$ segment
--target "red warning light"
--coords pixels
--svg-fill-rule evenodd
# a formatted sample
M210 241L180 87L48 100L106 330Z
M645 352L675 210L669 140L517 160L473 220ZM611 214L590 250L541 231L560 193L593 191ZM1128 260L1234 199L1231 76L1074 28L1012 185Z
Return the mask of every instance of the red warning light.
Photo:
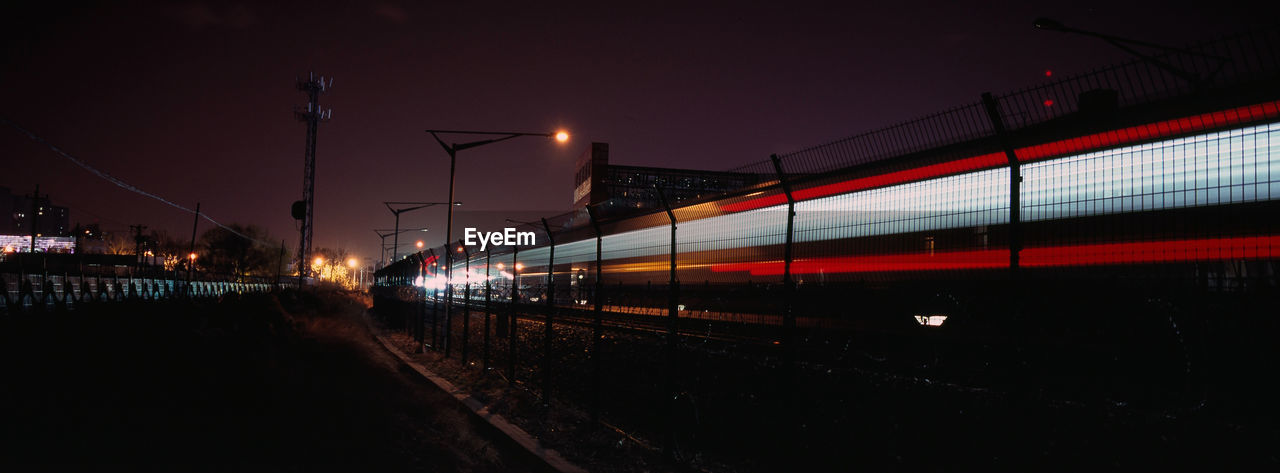
M1044 76L1047 77L1051 77L1053 74L1052 70L1048 70L1047 68L1044 72Z
M1043 104L1045 107L1049 107L1053 106L1054 102L1052 99L1048 99L1044 100Z

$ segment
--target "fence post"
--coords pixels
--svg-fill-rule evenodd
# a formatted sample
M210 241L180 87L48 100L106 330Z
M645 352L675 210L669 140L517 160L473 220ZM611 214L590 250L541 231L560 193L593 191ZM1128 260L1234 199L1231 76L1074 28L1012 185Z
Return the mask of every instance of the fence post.
M432 314L431 321L432 325L431 329L432 343L433 349L438 350L439 344L438 333L438 329L439 301L440 303L438 282L439 278L439 261L433 249L428 249L433 265L437 268L434 272L433 276L432 291Z
M774 153L770 158L788 203L787 214L787 221L784 252L784 270L783 274L784 294L783 323L783 369L779 387L783 393L793 392L790 385L793 380L797 352L795 344L796 318L794 311L794 302L797 288L791 270L793 259L793 246L794 236L795 200L780 158Z
M508 321L508 384L514 386L516 371L516 341L518 329L517 318L518 293L519 289L518 279L519 275L518 250L518 245L513 245L513 259L511 267L512 273L512 284L510 294L511 300L508 313L509 320Z
M492 251L491 249L486 252L485 270L486 268L485 289L484 322L483 327L484 331L482 355L482 368L483 372L487 373L490 367L490 349L491 337L490 332L491 326L490 322L491 312L491 285L490 281L491 275L491 261Z
M600 376L601 358L600 345L602 325L603 293L602 270L602 234L594 208L588 205L586 209L596 236L596 248L594 294L591 355L592 365L592 399L591 416L594 426L599 419L600 403Z
M446 359L450 356L452 349L452 341L451 337L452 333L452 305L454 301L452 288L453 286L452 273L452 249L447 246L452 243L447 241L445 246L442 250L444 254L444 262L441 267L444 270L445 278L443 286L444 294L442 305L444 309L443 334L440 341L444 349L443 354Z
M467 363L469 351L469 333L470 309L471 294L470 291L470 254L461 238L458 242L459 248L464 254L465 261L464 266L464 278L465 276L464 291L463 326L462 335L461 358L462 365L465 367Z
M1013 282L1018 281L1019 263L1019 253L1021 249L1020 204L1020 185L1022 180L1018 159L1002 120L997 101L991 93L983 93L982 99L999 143L1006 156L1010 170L1010 180L1009 187L1010 193L1009 214L1010 236L1010 277Z
M542 372L543 405L549 405L550 400L552 373L552 345L554 336L553 319L555 310L554 275L554 259L555 241L547 220L543 217L541 221L549 240L549 254L546 293L546 310L544 328L544 350Z
M415 353L421 353L425 352L426 295L425 287L418 287L411 283L415 297L414 326ZM420 251L414 255L415 266L417 267L417 279L424 280L426 260Z
M659 198L660 203L665 210L669 219L671 229L669 257L670 255L668 303L668 321L666 347L666 355L667 361L665 381L667 394L665 405L666 428L663 445L664 456L674 459L676 398L677 394L675 372L677 368L678 320L679 313L678 304L679 283L677 277L677 220L660 186L655 183L654 189Z

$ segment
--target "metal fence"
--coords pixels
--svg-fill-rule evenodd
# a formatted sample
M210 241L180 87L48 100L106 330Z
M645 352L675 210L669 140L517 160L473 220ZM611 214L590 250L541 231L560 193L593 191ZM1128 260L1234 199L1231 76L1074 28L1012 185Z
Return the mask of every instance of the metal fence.
M1160 56L1194 81L1139 60L1007 94L735 169L773 177L760 186L643 215L598 220L591 209L514 225L537 236L538 244L475 250L459 243L412 255L376 273L375 305L387 324L406 330L420 345L471 364L477 361L512 384L533 386L544 403L558 396L574 397L601 415L620 415L662 437L668 449L695 434L683 412L694 405L709 417L732 423L732 408L708 408L705 396L742 410L755 400L724 401L721 388L743 386L734 376L767 376L775 386L814 385L834 371L867 374L867 363L909 379L943 352L968 361L922 371L926 376L992 386L1034 382L1070 391L1072 376L1107 377L1113 386L1188 385L1213 361L1193 347L1268 344L1247 334L1250 327L1273 327L1280 245L1280 95L1276 29L1190 46L1197 54ZM635 416L635 402L656 402L662 416ZM990 346L1011 346L1015 357L992 357ZM1009 367L1004 378L988 373L994 365ZM1223 309L1234 313L1228 320L1210 317ZM775 401L796 394L773 392Z
M66 264L69 257L63 257L55 264L48 263L46 255L11 255L10 260L0 264L0 311L6 314L27 313L48 313L74 310L85 304L116 302L144 302L194 298L216 298L231 293L264 293L292 286L297 282L292 278L272 278L210 273L197 271L171 270L155 267L84 264Z

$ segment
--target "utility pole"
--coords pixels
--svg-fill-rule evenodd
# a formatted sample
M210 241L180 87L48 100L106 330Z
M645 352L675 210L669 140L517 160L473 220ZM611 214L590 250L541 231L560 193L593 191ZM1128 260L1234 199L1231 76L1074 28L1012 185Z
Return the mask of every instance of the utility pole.
M38 218L41 212L40 207L40 199L39 186L37 183L33 197L31 220L31 230L30 234L31 238L30 252L35 253L36 249L36 243L38 224Z
M280 251L277 267L277 272L275 280L275 286L279 291L281 288L281 273L283 265L283 260L285 253L285 241L281 240Z
M139 269L142 262L142 258L141 247L144 240L142 233L147 227L141 224L129 225L131 230L133 230L135 235L135 269Z
M332 110L324 111L319 107L319 96L333 85L332 77L326 84L324 76L318 78L311 72L307 80L297 80L297 89L307 94L308 101L305 111L299 106L294 113L296 118L307 124L307 131L304 161L303 201L305 210L300 231L300 242L298 254L299 287L310 273L310 259L313 228L313 221L316 143L319 123L330 119Z
M195 211L195 217L193 223L193 228L191 240L187 257L188 265L188 288L187 286L188 295L190 295L190 286L193 279L194 263L194 248L200 215L200 208L201 204L198 201Z

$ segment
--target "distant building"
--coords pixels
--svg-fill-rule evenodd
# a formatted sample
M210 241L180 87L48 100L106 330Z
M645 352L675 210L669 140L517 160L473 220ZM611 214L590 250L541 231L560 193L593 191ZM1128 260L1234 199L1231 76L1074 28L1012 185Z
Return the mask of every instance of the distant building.
M37 224L36 232L38 236L69 236L71 231L69 220L69 208L60 206L53 206L48 198L41 198L38 207L34 205L33 198L29 195L15 195L8 187L0 187L0 216L0 234L11 235L31 235L31 223L34 211Z
M51 252L68 253L75 252L75 237L70 234L69 211L67 207L53 206L48 198L41 198L37 207L31 195L15 195L8 187L0 187L0 245L0 252L7 253L31 251L31 223L34 216L36 224L36 238L35 251L40 252Z
M590 147L580 156L576 166L573 209L580 209L593 204L604 215L614 216L628 213L648 211L661 208L660 200L655 190L655 185L661 188L670 205L676 206L683 202L701 199L755 185L768 180L768 176L746 173L619 165L609 163L609 148L607 143L591 143Z

